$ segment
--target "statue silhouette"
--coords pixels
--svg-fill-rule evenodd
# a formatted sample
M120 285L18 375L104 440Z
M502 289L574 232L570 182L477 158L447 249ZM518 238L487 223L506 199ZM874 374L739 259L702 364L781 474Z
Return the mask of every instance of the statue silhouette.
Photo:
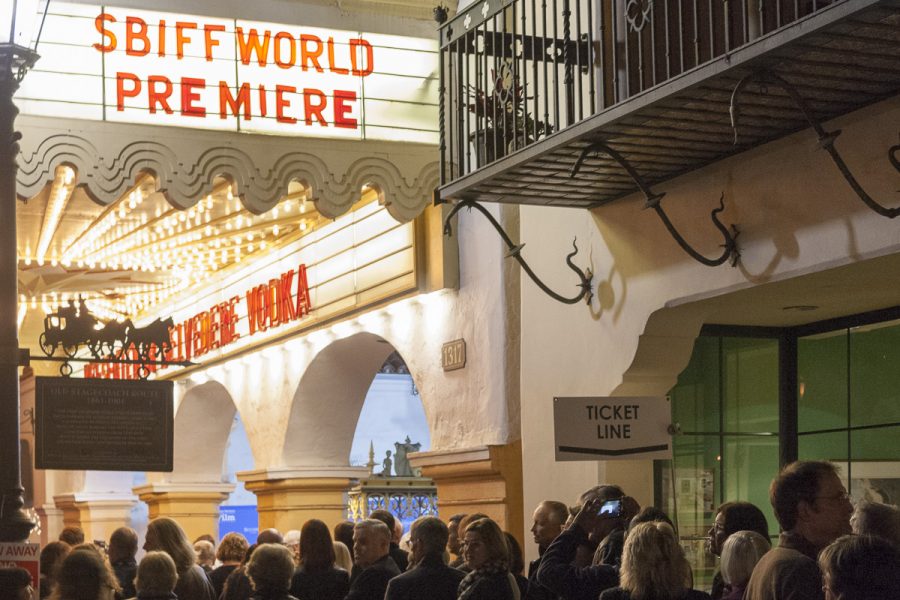
M391 473L393 462L391 458L391 451L387 449L386 453L386 457L383 461L383 467L382 471L379 475L386 477L391 477L392 475Z

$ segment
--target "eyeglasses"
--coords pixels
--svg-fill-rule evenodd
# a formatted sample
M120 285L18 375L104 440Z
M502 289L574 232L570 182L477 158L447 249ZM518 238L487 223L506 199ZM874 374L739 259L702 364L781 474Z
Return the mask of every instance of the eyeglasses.
M848 492L843 492L837 495L827 496L818 496L814 497L815 500L824 499L822 500L845 501L850 501L851 497Z

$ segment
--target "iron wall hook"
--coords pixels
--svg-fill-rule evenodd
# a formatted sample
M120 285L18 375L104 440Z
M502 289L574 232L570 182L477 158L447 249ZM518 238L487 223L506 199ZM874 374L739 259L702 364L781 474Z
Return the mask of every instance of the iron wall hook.
M592 283L593 274L590 269L582 270L573 263L572 258L579 252L576 243L573 239L573 251L566 256L566 264L578 275L580 282L578 286L581 290L575 297L565 297L550 289L545 283L540 280L522 256L521 252L525 244L515 244L490 212L478 203L471 200L463 200L452 207L444 222L444 235L452 236L451 220L461 208L476 209L484 216L499 234L508 249L507 257L514 258L533 282L545 293L554 299L565 304L575 304L584 299L589 304L593 296Z
M830 132L826 131L818 119L813 115L805 101L793 85L776 73L770 70L760 70L743 77L734 88L731 98L730 106L731 124L734 131L734 144L738 142L738 122L740 117L737 100L741 93L750 81L757 79L764 84L774 84L783 89L798 108L817 136L820 147L826 150L848 184L862 201L872 210L882 216L893 219L900 215L900 207L890 208L884 206L870 196L862 187L844 161L841 155L833 144L841 133L840 129ZM896 170L900 171L900 160L896 159L896 154L900 148L899 144L888 149L888 159Z
M720 197L719 206L712 210L710 216L714 225L720 232L725 240L722 246L724 250L720 256L711 259L696 251L678 231L667 215L660 202L666 193L655 193L650 186L630 163L617 151L604 142L595 142L582 151L571 170L570 177L575 178L578 174L587 156L595 152L601 152L609 156L619 164L629 175L645 197L645 208L653 208L670 234L682 249L695 260L707 266L718 266L730 260L731 266L735 266L741 256L737 246L737 239L739 232L736 226L732 225L730 230L718 219L718 214L724 210L724 192Z

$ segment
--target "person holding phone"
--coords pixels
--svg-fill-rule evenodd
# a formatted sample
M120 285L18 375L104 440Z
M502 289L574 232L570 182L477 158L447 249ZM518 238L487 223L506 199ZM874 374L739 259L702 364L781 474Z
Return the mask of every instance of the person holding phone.
M616 540L607 540L611 533L620 530L624 540L624 525L641 509L636 501L628 496L617 486L599 486L587 491L581 496L582 504L581 509L568 526L549 546L543 556L537 574L537 582L565 600L596 600L602 591L618 586L619 581L618 566L598 562L582 568L572 564L579 546L597 547L599 551L595 556L614 556Z

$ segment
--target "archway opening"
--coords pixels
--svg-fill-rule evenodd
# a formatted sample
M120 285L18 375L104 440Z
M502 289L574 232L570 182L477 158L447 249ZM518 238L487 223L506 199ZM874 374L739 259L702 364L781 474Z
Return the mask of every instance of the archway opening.
M246 489L244 483L235 476L239 472L252 470L255 465L248 437L240 413L235 412L223 459L223 481L234 484L234 489L219 507L218 539L221 540L228 532L236 532L241 534L251 542L257 538L258 530L257 496Z
M387 508L406 525L418 516L435 512L436 496L429 480L419 481L416 473L409 468L406 456L410 452L426 450L430 447L430 435L423 402L415 385L415 374L410 371L398 350L388 341L374 333L362 332L334 341L317 353L302 377L295 396L282 457L282 464L296 468L337 470L351 466L368 468L368 475L360 469L360 485L350 490L345 518L362 518L376 508ZM388 489L400 489L401 483L406 493L402 497L386 493ZM384 461L390 451L390 461Z
M354 502L365 502L366 507L357 507L356 519L362 517L366 512L379 508L387 509L403 523L404 531L408 531L412 521L434 509L434 494L432 482L421 479L421 473L411 467L407 454L430 449L430 434L423 406L413 379L405 362L399 353L395 351L390 354L374 377L367 393L357 424L349 459L353 466L366 466L371 476L361 484L360 489L351 491L350 504L352 512ZM392 491L390 486L400 483L405 487Z

